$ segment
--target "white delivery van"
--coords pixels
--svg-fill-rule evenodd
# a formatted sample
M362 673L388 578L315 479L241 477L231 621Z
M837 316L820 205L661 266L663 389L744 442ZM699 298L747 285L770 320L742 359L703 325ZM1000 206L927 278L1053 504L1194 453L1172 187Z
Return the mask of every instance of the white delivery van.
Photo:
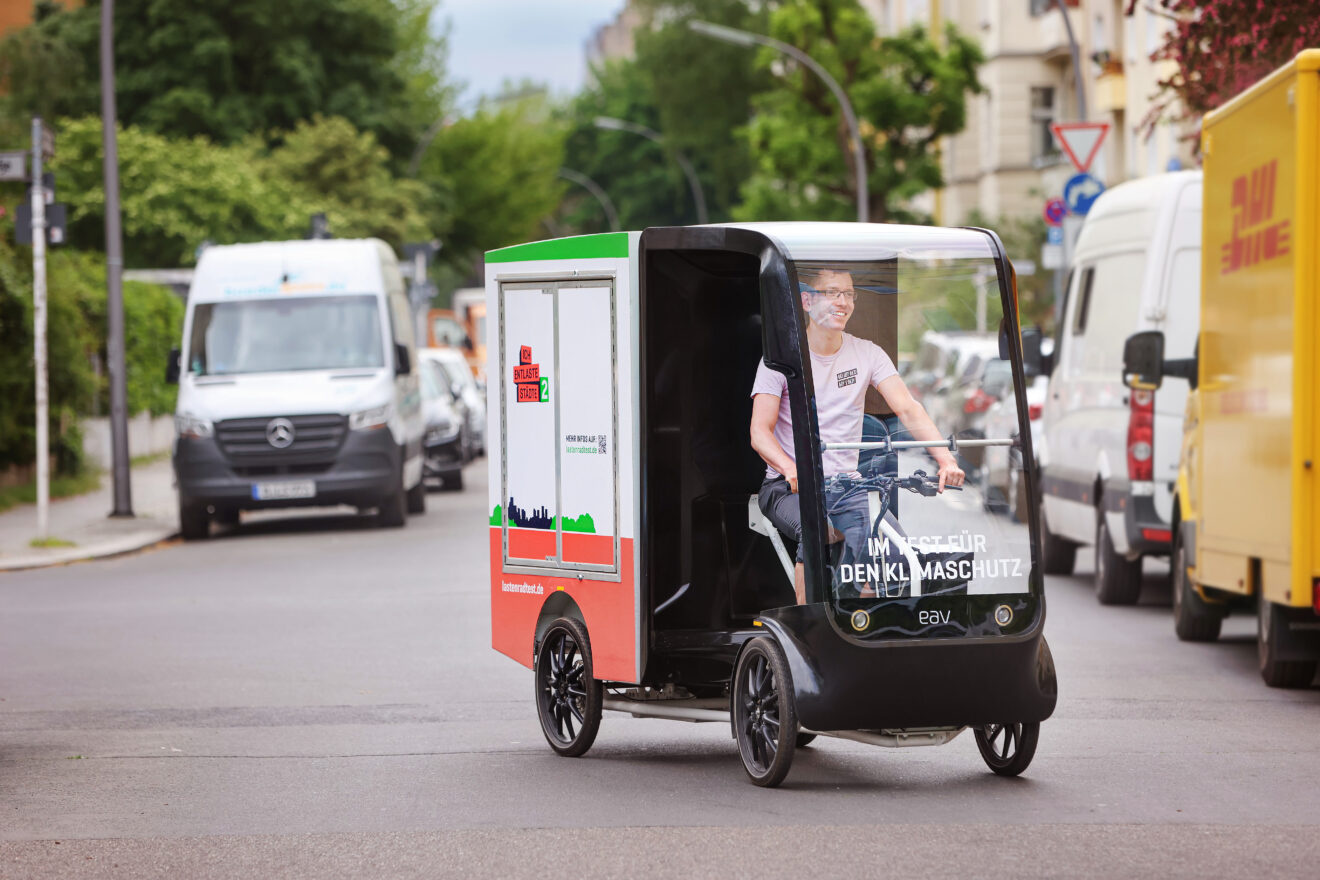
M1185 170L1126 182L1102 194L1088 214L1077 241L1064 309L1059 321L1049 386L1042 413L1043 441L1037 449L1042 484L1044 563L1047 574L1071 574L1078 544L1096 545L1096 595L1103 604L1135 603L1140 593L1142 557L1170 554L1173 489L1177 476L1187 384L1170 382L1157 392L1129 391L1121 382L1125 341L1138 330L1159 330L1165 333L1167 358L1191 357L1196 343L1200 306L1201 172Z
M200 258L189 293L181 349L171 353L170 376L179 382L173 461L179 497L181 530L186 539L206 538L211 519L236 523L240 510L345 504L376 509L381 526L403 526L407 512L425 512L421 444L424 428L411 311L393 251L383 242L371 239L278 242L210 247Z

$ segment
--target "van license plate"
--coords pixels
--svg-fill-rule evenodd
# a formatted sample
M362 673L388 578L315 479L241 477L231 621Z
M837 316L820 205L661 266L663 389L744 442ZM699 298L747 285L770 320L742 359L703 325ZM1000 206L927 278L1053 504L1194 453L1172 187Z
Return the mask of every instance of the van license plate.
M302 499L315 497L316 491L315 482L310 480L304 481L265 482L252 484L252 497L256 500L279 500Z

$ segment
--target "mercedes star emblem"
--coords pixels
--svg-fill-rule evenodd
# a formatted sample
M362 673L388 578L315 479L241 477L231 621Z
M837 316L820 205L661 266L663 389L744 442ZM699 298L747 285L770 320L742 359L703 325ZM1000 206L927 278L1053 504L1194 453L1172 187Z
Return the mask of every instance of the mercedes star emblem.
M278 418L269 422L266 428L266 438L271 446L278 449L288 448L295 440L295 430L293 425L288 419Z

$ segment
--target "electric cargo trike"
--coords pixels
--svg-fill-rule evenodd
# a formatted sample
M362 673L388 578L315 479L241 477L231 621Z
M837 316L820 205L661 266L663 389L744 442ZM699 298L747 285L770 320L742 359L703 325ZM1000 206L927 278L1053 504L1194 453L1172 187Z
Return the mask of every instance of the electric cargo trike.
M1011 518L974 487L986 446L1016 447L1013 462L1033 462L1024 384L1039 355L1034 335L1020 333L1013 270L996 235L986 230L843 223L757 223L600 234L512 246L486 254L489 376L491 618L493 647L534 670L536 712L551 749L564 756L584 755L597 736L603 709L639 716L728 723L751 781L771 787L784 780L796 750L821 735L892 747L945 744L970 728L986 764L998 775L1017 775L1027 767L1056 701L1056 672L1042 632L1045 613L1035 474L1026 470L1026 522ZM959 407L986 407L1001 399L1017 411L1016 428L1005 437L950 431L949 395L963 378L950 366L919 364L913 357L928 332L999 342L982 348L1008 362L1013 379L994 401L984 388L960 389ZM779 388L776 443L797 464L796 491L779 485L779 500L795 494L799 528L769 515L765 487L780 477L750 442L754 386ZM948 370L917 387L904 384L919 369ZM844 346L866 355L861 369L842 360ZM939 470L953 460L966 482Z

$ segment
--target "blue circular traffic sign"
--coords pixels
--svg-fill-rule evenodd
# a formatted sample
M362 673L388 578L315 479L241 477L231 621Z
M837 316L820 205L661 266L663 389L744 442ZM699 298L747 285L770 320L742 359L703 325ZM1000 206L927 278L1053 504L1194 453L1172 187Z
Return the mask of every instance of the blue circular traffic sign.
M1047 224L1052 227L1059 226L1068 212L1068 208L1063 199L1055 197L1047 200L1043 212L1043 216Z
M1077 215L1084 215L1088 213L1097 197L1104 192L1105 187L1098 179L1087 173L1079 173L1068 180L1065 184L1063 191L1063 199L1070 213Z

